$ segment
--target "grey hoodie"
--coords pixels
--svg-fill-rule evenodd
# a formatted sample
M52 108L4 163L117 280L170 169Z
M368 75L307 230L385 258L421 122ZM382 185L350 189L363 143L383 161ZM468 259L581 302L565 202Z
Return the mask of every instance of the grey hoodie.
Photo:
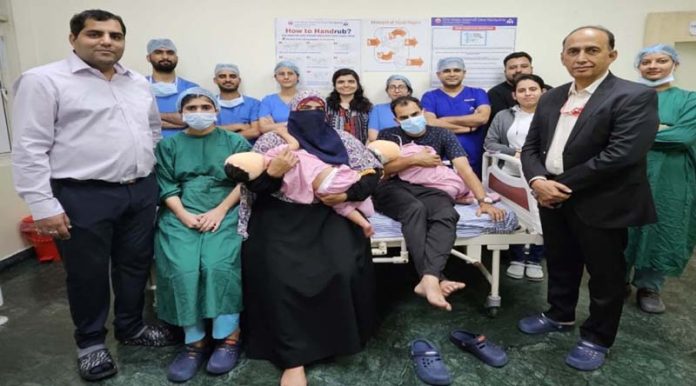
M483 146L486 151L491 152L497 152L512 156L515 155L516 150L510 147L507 136L507 132L514 122L515 114L515 110L512 108L508 108L497 113L490 125Z

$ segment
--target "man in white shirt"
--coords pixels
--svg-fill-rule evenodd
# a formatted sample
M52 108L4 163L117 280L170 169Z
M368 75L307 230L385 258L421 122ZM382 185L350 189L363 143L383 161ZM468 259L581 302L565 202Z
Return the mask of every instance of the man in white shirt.
M166 329L143 324L144 289L152 260L155 211L158 197L158 188L153 172L155 161L153 149L160 137L161 124L154 98L144 77L118 64L124 50L126 29L120 17L103 10L88 10L74 15L70 22L71 33L69 37L73 50L67 59L28 70L14 84L14 142L12 158L15 189L29 206L38 232L55 237L65 264L68 299L74 324L80 375L90 382L116 374L116 366L104 344L110 303L110 279L113 285L115 337L123 344L157 346L172 343Z
M584 268L589 272L590 316L581 326L580 340L566 358L566 363L575 369L590 371L602 366L609 348L614 343L622 311L626 265L623 252L627 241L627 227L641 225L657 221L646 173L646 155L653 142L658 128L657 97L654 91L644 86L615 77L608 70L617 55L614 45L614 35L603 27L587 26L572 31L563 41L562 62L574 80L570 83L546 92L541 98L531 125L521 156L524 173L538 199L547 257L549 311L521 319L518 326L524 333L533 334L571 330L575 322L575 312Z

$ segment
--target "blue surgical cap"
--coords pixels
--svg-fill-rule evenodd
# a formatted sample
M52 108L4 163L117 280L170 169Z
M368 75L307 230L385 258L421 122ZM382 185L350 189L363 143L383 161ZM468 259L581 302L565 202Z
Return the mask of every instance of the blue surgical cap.
M409 80L409 79L402 75L396 74L394 74L387 78L386 85L388 88L392 81L402 81L406 85L408 89L412 92L412 86Z
M285 60L278 62L274 69L274 75L279 69L284 68L289 68L299 76L300 73L299 68L294 62L288 60Z
M181 112L182 108L182 102L184 98L190 95L193 95L197 97L206 97L211 100L217 110L221 109L220 108L219 103L217 97L211 92L201 87L193 87L187 89L180 94L177 100L176 105L177 112Z
M161 38L159 39L152 39L148 42L147 47L147 53L149 56L153 52L158 49L171 50L176 53L177 49L172 40L165 38Z
M679 64L680 62L679 55L675 49L671 46L664 44L656 44L651 46L646 47L641 50L636 57L634 65L637 69L645 55L658 53L663 54L670 56L675 64Z
M228 71L240 76L240 72L238 66L234 64L228 64L222 63L216 65L214 73L216 75L223 71Z
M465 65L463 59L458 57L445 57L447 58L442 58L438 61L437 68L437 72L440 72L446 69L458 68L465 71Z

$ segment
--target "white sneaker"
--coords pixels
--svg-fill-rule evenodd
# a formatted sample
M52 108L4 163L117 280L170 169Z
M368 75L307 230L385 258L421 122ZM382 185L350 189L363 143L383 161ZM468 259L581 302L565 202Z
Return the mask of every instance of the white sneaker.
M516 261L512 261L506 271L506 275L512 278L517 279L521 279L524 277L525 271L525 264L521 262Z
M532 263L525 264L525 269L524 274L528 280L533 281L543 281L544 277L543 267L540 264Z

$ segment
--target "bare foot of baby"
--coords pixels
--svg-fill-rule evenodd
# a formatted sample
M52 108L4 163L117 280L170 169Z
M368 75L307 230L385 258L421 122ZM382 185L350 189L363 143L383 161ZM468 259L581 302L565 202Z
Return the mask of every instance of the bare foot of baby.
M439 279L432 275L423 275L422 279L414 289L415 293L426 298L430 304L438 308L450 311L452 308L450 304L446 301L439 284Z
M367 224L361 226L362 229L365 236L368 238L372 237L375 233L373 226L368 222Z
M465 283L446 280L442 280L439 284L442 292L445 297L447 297L453 293L466 287Z

